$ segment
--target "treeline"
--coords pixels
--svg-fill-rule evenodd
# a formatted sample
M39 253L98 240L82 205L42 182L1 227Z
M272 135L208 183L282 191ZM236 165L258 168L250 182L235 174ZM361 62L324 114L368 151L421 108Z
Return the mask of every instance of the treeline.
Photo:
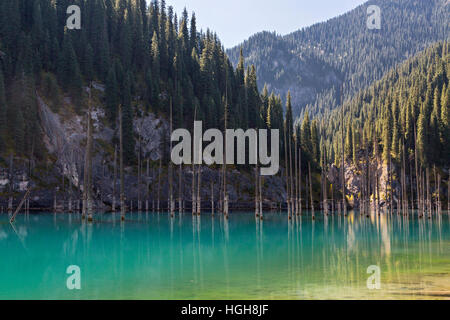
M408 161L416 156L420 166L425 168L449 166L450 152L449 95L450 57L448 41L435 45L391 71L384 77L369 88L360 92L353 99L320 120L322 139L321 145L330 157L331 162L340 163L342 148L342 130L344 134L344 150L346 161L357 163L366 154L373 154L380 150L384 160L400 164L403 160Z
M186 8L179 18L171 6L167 7L165 1L153 0L148 6L145 0L2 0L0 4L0 131L0 153L13 152L19 155L44 158L45 152L40 137L36 95L36 90L45 97L56 112L63 104L63 96L71 96L76 113L83 114L88 102L86 88L93 80L105 84L104 103L108 120L112 127L117 127L118 107L122 104L125 160L129 163L133 161L135 144L132 123L133 117L151 111L167 116L172 103L174 127L192 127L194 119L204 121L204 127L224 128L225 104L228 109L228 128L266 128L267 110L270 110L270 127L281 127L283 114L280 100L264 95L264 106L257 86L256 71L253 66L245 67L243 57L235 68L231 64L217 36L208 30L204 32L197 30L195 13L189 17ZM67 7L74 4L81 8L81 30L70 30L66 29Z

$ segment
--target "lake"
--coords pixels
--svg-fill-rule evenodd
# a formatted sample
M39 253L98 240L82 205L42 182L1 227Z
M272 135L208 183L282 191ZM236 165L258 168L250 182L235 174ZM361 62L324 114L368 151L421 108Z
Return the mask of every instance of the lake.
M189 213L172 218L166 213L139 213L127 214L125 223L120 222L120 214L97 214L93 223L82 222L79 214L19 214L14 225L10 225L7 214L0 215L0 299L417 299L450 299L450 216L446 214L428 219L419 219L413 214L409 217L394 215L373 215L369 218L352 211L347 217L336 215L325 217L319 212L313 221L309 212L289 222L286 213L265 213L263 221L256 220L253 213L232 213L228 221L218 214L213 217L207 213L195 218ZM66 273L68 266L79 266L81 290L69 290L66 283L71 274ZM367 272L378 268L380 289L368 289L367 280L374 274Z

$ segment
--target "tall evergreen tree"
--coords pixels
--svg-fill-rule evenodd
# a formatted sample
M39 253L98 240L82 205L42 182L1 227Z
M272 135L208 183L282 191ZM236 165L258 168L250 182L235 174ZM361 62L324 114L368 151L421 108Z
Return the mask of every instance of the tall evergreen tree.
M123 154L125 163L132 164L135 159L135 143L133 127L133 115L134 117L131 101L131 76L128 72L124 78L123 86L122 113L123 147L124 152Z
M418 120L417 133L417 144L418 152L421 164L424 166L428 165L428 132L426 120L426 117L424 113L420 113Z
M386 162L387 161L389 160L391 155L392 137L392 131L393 123L391 110L388 108L386 108L385 111L383 123L382 135L383 145L383 158Z
M311 126L309 117L309 113L310 112L306 111L302 124L301 129L301 142L302 148L309 157L311 158L313 150L312 151L311 136Z
M105 93L106 99L106 113L109 120L112 125L115 126L117 118L117 113L118 107L120 102L118 94L118 87L116 74L114 65L110 69L106 83Z

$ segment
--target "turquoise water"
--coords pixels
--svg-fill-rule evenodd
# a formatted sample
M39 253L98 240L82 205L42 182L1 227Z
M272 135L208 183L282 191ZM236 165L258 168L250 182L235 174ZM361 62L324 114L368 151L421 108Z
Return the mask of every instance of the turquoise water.
M167 214L147 213L132 213L123 224L118 214L98 214L92 224L82 222L79 214L41 214L19 215L14 225L10 225L7 215L0 215L0 299L424 299L450 299L450 222L448 214L428 220L398 216L373 216L369 218L353 213L346 217L336 215L326 218L319 214L314 222L308 214L289 222L285 213L266 213L264 222L260 222L250 213L232 213L227 221L217 214L214 218L207 214L194 218L188 213L171 219ZM81 290L69 290L65 283L70 275L65 272L69 265L78 265L81 271ZM372 265L380 266L380 290L368 290L366 283L368 277L367 268Z

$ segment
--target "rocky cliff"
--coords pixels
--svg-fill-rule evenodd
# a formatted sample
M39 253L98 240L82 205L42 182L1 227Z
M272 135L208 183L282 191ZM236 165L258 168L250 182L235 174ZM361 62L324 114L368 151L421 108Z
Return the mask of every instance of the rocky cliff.
M66 211L70 206L74 210L79 206L82 192L86 138L86 116L76 114L73 110L71 99L66 97L63 102L65 106L57 113L52 111L42 95L36 92L42 137L48 156L46 164L30 164L27 160L11 157L10 163L1 165L0 182L0 206L4 211L8 208L11 198L15 209L29 185L33 189L30 198L30 209ZM142 112L143 116L133 118L133 122L136 145L135 149L136 157L140 149L142 162L141 185L138 184L138 166L129 166L125 168L125 194L127 205L136 208L138 199L152 203L157 201L159 187L161 206L166 206L169 191L168 178L168 161L162 155L162 145L168 141L168 121L152 113ZM93 99L94 103L92 116L94 132L93 173L93 185L96 209L101 210L109 210L113 201L114 188L117 205L119 197L119 178L114 179L114 154L117 147L117 132L109 126L105 118L104 108L98 99ZM231 202L251 205L254 198L254 180L253 171L248 168L239 171L231 168L228 171L228 189ZM205 205L209 205L212 185L215 199L218 200L220 175L218 168L211 168L204 166L202 170L202 184L201 193ZM191 194L192 172L191 166L184 166L180 175L179 167L174 168L174 195L177 199L181 180L181 194L183 199L189 203L192 198ZM281 201L285 196L283 180L279 177L270 177L263 180L263 194L266 205ZM93 96L104 96L104 87L97 83L93 87ZM160 157L162 161L161 172L159 166Z

